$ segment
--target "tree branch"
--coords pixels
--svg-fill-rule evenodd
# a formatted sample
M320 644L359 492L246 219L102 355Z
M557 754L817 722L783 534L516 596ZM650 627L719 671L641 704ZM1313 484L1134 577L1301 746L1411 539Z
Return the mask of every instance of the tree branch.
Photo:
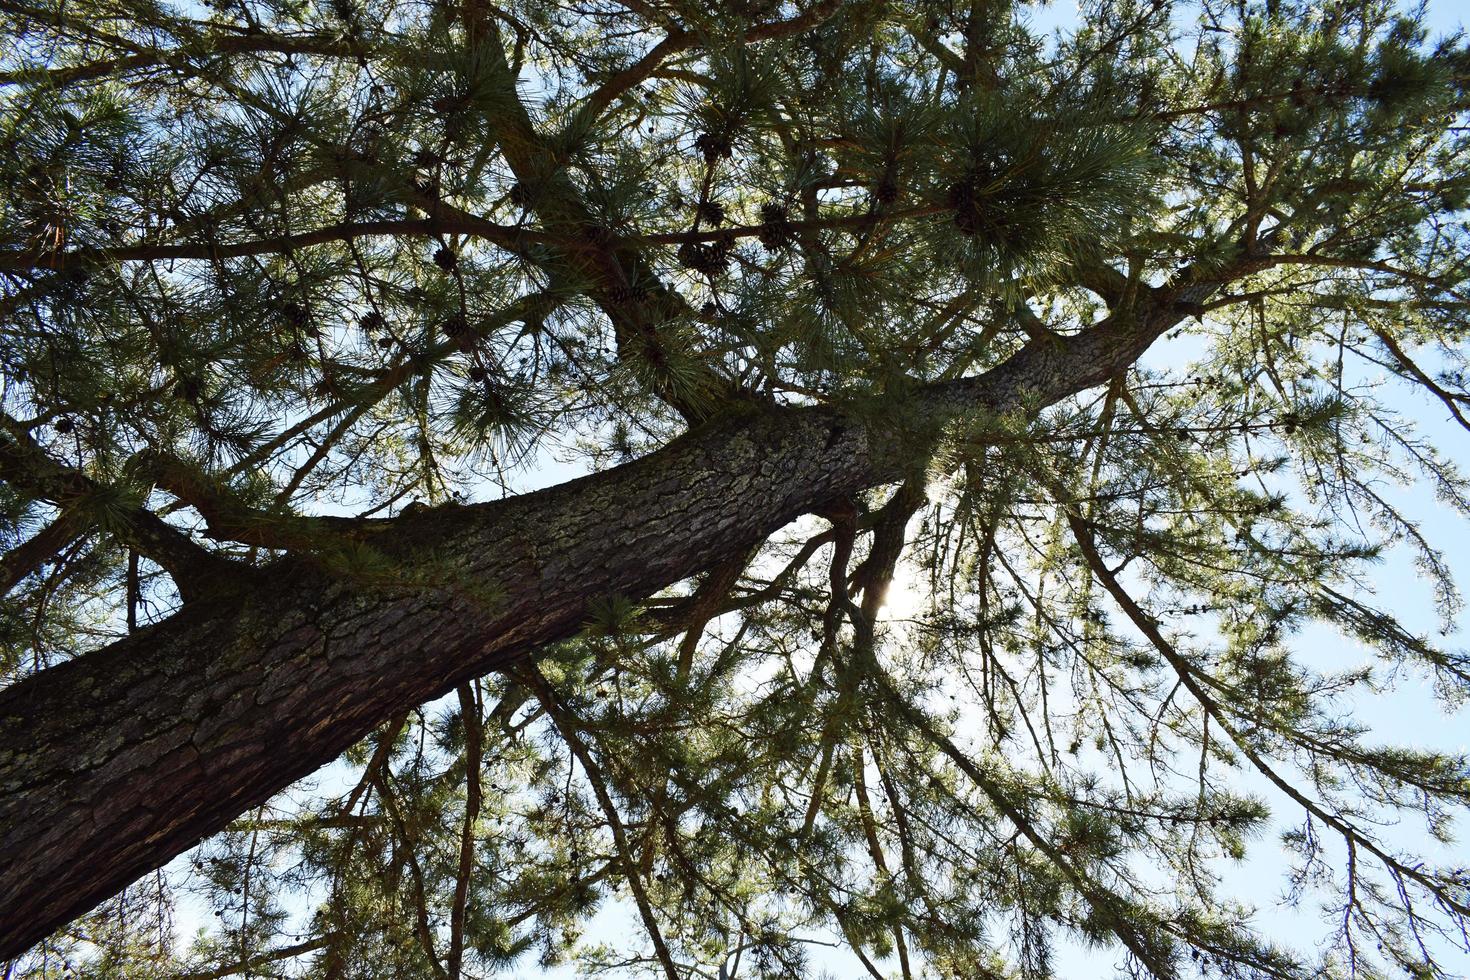
M0 422L0 478L23 492L61 507L64 513L74 513L68 520L82 522L82 513L93 512L88 516L167 570L186 602L200 597L206 583L215 588L230 588L242 585L250 573L249 568L211 552L192 542L186 535L143 507L112 502L113 495L81 472L54 462L19 423L5 414Z

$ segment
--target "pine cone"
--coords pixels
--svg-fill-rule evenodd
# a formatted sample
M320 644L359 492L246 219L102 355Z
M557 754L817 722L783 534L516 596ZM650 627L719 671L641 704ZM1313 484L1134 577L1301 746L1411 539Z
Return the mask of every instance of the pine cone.
M721 239L713 243L686 243L680 246L678 255L681 266L698 272L705 275L716 275L725 271L728 267L728 247Z
M459 314L455 314L448 318L441 328L446 337L457 342L458 346L463 350L467 351L474 346L476 338L475 333L464 316Z
M712 132L698 134L694 141L695 148L699 151L707 163L711 163L720 158L728 158L732 156L733 148L729 139L722 135Z
M432 259L435 265L445 272L451 272L457 268L458 261L456 253L446 247L440 247L433 254Z
M788 247L794 240L786 208L775 204L766 204L761 207L760 212L762 228L759 234L759 239L763 247L770 251L777 251Z
M954 221L958 229L964 234L973 236L979 231L981 224L975 181L972 176L951 185L948 190L949 205L955 210Z
M442 96L434 99L431 104L432 109L439 115L450 116L468 107L468 101L464 96L454 95L452 96Z
M697 206L696 214L699 221L710 226L717 226L723 223L726 217L726 210L723 204L717 201L705 201Z

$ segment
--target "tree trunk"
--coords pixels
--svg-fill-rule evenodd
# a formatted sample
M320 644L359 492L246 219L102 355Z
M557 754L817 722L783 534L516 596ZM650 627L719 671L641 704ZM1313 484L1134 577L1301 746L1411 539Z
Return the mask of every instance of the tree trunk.
M385 719L579 631L595 601L617 595L637 600L743 552L791 520L834 498L894 480L925 451L914 444L958 412L1035 409L1100 382L1127 365L1178 316L1148 323L1106 321L1076 337L1035 342L983 377L931 386L908 398L889 425L823 408L753 408L701 427L639 461L536 493L489 504L437 508L388 520L371 545L388 558L385 566L346 576L291 557L268 567L269 576L230 598L200 599L150 629L20 681L0 695L0 960L9 958L335 757Z

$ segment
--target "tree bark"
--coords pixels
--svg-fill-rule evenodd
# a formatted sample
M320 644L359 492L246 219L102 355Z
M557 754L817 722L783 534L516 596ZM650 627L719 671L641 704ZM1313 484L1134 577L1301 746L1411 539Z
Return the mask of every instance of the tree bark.
M579 631L597 601L616 596L637 600L742 553L796 517L831 500L894 480L919 459L940 424L963 413L1032 411L1112 377L1181 317L1171 302L1146 318L1114 316L1074 337L1037 340L981 377L928 386L905 398L885 422L828 408L739 407L638 461L550 489L490 504L442 507L393 518L371 540L383 561L354 574L334 573L303 558L283 558L241 592L189 602L177 615L118 642L27 678L0 694L0 959L11 957L289 785L329 762L385 719Z

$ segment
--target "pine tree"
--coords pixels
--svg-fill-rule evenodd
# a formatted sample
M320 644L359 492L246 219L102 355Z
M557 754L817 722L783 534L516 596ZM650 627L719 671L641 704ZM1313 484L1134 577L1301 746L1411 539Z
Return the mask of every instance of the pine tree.
M398 0L0 0L0 580L0 955L34 976L476 977L571 961L587 972L678 977L799 977L824 934L873 977L1045 978L1079 944L1136 977L1449 977L1470 946L1470 871L1444 854L1470 798L1470 759L1424 747L1423 732L1370 730L1361 710L1387 691L1428 685L1453 724L1470 688L1450 558L1470 488L1451 458L1469 429L1470 47L1384 0L1099 0L1054 36L1007 3ZM1242 855L1264 855L1321 934L1280 937L1222 878ZM1375 565L1404 553L1418 561L1440 632L1374 597ZM213 910L217 924L183 947L172 933L181 888ZM1433 528L1394 485L1426 488L1445 508ZM604 908L626 910L638 935L588 934ZM589 476L518 494L557 460Z

